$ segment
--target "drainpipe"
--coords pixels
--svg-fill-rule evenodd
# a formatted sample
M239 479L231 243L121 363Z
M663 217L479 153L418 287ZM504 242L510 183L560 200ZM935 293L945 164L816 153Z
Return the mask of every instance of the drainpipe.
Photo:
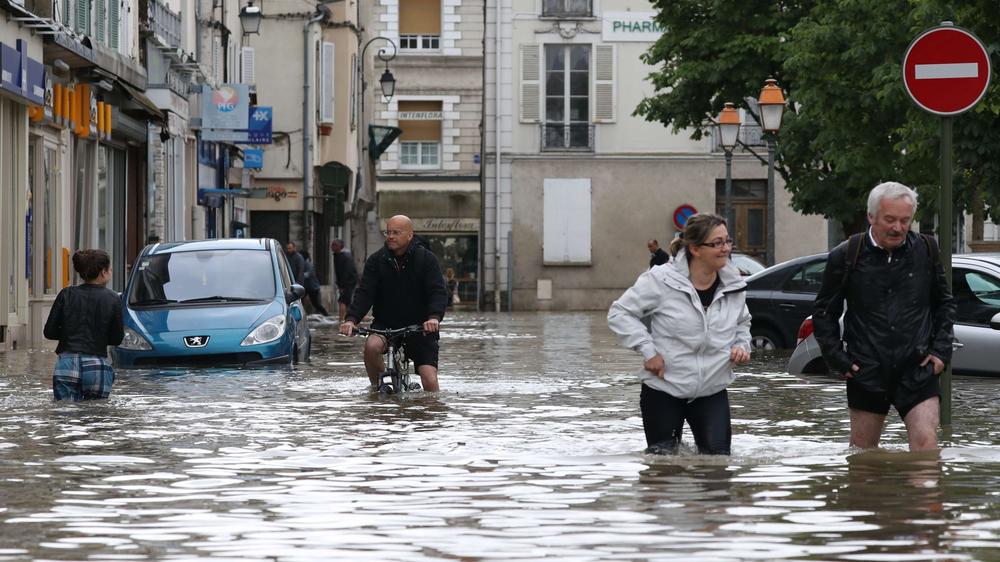
M501 120L500 103L501 97L499 91L502 83L501 68L502 59L501 54L502 41L501 37L502 27L502 0L496 0L495 29L495 85L494 89L495 129L495 227L495 273L494 280L495 288L494 292L495 312L499 313L501 309L501 247L502 239L501 206L501 158L502 154L501 139ZM510 308L512 303L507 303Z
M303 140L303 179L302 226L303 230L302 247L310 249L309 204L311 194L312 166L311 141L310 103L312 56L311 28L314 23L325 20L330 14L329 8L323 4L318 4L314 16L305 22L303 29L304 49L303 56L304 68L302 128Z

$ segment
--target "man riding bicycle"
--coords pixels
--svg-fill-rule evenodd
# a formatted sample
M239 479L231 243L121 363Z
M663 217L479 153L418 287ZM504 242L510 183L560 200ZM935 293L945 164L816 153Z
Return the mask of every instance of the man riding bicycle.
M438 260L430 250L414 242L413 222L403 214L388 219L384 233L386 244L366 259L361 279L340 330L341 334L352 336L358 322L372 309L373 313L372 327L393 329L415 324L423 325L424 334L409 334L403 344L406 355L413 363L425 390L436 392L439 388L437 379L439 324L444 315L448 295ZM383 336L373 334L366 339L364 354L365 367L373 388L378 388L380 373L385 370L383 355L386 351L386 342Z

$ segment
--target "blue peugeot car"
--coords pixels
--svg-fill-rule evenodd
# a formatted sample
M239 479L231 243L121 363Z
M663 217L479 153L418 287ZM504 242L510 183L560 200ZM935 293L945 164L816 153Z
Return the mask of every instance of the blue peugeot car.
M274 239L218 239L210 240L155 244L145 247L136 259L123 294L125 337L113 354L116 367L133 368L164 366L245 366L292 363L309 360L311 339L302 302L305 289L294 282L283 248Z

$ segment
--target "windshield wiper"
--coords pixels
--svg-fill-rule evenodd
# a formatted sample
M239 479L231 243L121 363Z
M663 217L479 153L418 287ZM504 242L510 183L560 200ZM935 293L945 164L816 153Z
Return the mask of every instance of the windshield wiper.
M176 300L168 299L160 299L154 298L152 299L146 299L130 303L131 306L138 306L157 305L174 303L178 302Z
M188 299L177 301L182 304L190 303L211 302L226 302L228 301L237 302L260 301L262 299L255 298L237 297L215 296L208 297L205 297Z

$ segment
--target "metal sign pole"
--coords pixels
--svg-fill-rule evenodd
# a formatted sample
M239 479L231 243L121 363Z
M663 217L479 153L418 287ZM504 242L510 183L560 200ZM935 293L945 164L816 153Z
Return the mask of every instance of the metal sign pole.
M952 153L953 118L945 115L941 120L940 158L941 174L941 186L939 208L939 227L940 257L948 285L952 285L953 210L953 189L952 182L953 176ZM952 385L951 368L950 363L940 375L941 394L940 415L940 421L942 425L950 425L952 421Z

